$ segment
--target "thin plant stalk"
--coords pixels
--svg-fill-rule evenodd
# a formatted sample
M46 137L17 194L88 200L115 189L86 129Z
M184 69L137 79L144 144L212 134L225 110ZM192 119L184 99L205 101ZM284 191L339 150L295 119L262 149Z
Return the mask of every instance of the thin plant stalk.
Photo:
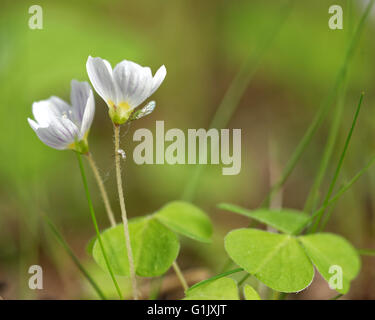
M347 76L343 85L341 92L339 96L335 112L333 116L333 120L327 141L319 167L318 172L315 178L311 189L307 198L304 210L306 212L314 211L316 209L319 198L319 191L327 170L329 162L332 156L334 149L335 144L337 140L338 135L343 112L346 93L347 87Z
M175 260L172 265L175 272L185 292L188 290L188 285L185 278L184 278L183 274L178 265Z
M344 159L346 155L353 132L361 109L364 93L362 93L360 97L357 109L350 129L342 152L334 175L323 203L326 204L329 200L333 192L335 186L342 167ZM311 232L315 232L317 229L322 217L323 217L325 211L323 210L318 216L312 229ZM325 225L326 221L324 224Z
M124 229L125 239L129 264L129 269L133 293L133 297L136 301L138 298L137 285L136 281L134 261L133 256L130 239L129 229L124 197L122 181L121 172L121 154L119 153L120 147L120 125L114 125L114 132L115 154L116 178L121 211L121 215Z
M316 132L323 122L336 96L339 89L340 89L348 71L348 67L354 55L356 49L366 21L369 14L374 4L374 0L371 0L365 10L348 46L343 63L337 75L335 84L327 97L323 102L316 116L304 135L286 166L279 180L271 189L262 203L262 206L267 206L273 196L285 183L293 171L302 155L307 148Z
M112 227L116 226L116 222L114 216L106 190L102 179L97 166L95 162L91 153L87 153L86 155L90 166L94 174L95 179L97 183L104 203L105 207L110 223Z
M123 297L120 289L109 262L103 243L97 221L90 194L88 187L86 176L84 169L84 168L81 155L79 152L76 152L77 157L81 173L83 183L88 203L91 216L99 243L105 262L113 282L119 296L122 301Z
M348 183L341 187L337 193L332 197L331 197L329 201L316 211L312 214L308 221L304 224L297 230L293 233L297 235L301 233L313 220L315 218L328 207L335 203L347 190L349 190L354 183L375 164L375 155L371 157L371 158L367 165L358 172Z
M375 256L375 249L359 249L357 250L360 255L367 256Z
M201 282L194 284L196 285L191 286L189 290L195 289L196 288L200 286L213 281L227 276L232 274L244 271L244 269L242 268L238 268L228 271L222 273L205 280L201 281Z
M44 218L47 224L52 232L55 236L59 243L60 243L67 253L71 258L74 263L81 272L91 285L98 295L102 300L106 300L106 298L103 292L95 281L88 272L83 266L80 262L78 258L74 253L57 228L51 220L46 216Z
M338 136L341 121L345 103L346 96L348 85L348 72L344 78L342 87L338 95L338 99L333 117L332 123L327 141L319 167L317 175L315 177L313 184L309 193L304 207L304 211L307 212L314 211L318 205L319 199L319 191L326 173L330 159L331 159L336 141ZM347 23L349 27L347 29L347 33L348 41L350 41L350 37L352 33L352 7L352 0L347 0L346 6L348 8L345 10Z

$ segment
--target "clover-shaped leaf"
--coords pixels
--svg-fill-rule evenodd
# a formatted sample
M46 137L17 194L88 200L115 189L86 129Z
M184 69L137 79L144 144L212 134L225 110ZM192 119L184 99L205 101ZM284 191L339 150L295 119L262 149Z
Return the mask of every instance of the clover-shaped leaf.
M246 283L243 289L244 293L244 296L247 301L248 300L261 300L261 299L258 293L254 288L247 284Z
M350 281L354 279L358 274L360 269L360 260L358 254L351 244L343 238L334 234L326 233L318 233L299 237L299 241L301 242L310 258L323 278L330 283L332 280L332 288L343 294L347 293L350 287Z
M281 234L271 233L255 229L238 229L229 233L225 239L225 249L234 262L268 286L273 289L282 292L297 292L302 290L310 284L314 275L314 269L309 259L295 237L285 234Z
M176 235L153 217L149 216L141 218L133 219L129 221L129 227L131 243L134 259L136 274L145 277L152 277L161 275L168 270L177 257L179 250L179 243ZM101 235L105 250L114 273L118 275L129 275L129 267L123 225L121 224L115 227L105 230ZM104 270L108 270L98 241L95 241L92 251L95 260Z
M174 201L167 204L158 211L155 216L160 222L175 232L198 241L208 243L211 241L212 231L212 225L208 216L200 209L189 202L178 201Z
M235 205L229 204L220 204L219 208L240 214L248 217L272 227L280 231L285 233L292 234L296 231L303 227L310 220L310 216L303 212L292 209L283 209L277 210L265 209L249 210Z

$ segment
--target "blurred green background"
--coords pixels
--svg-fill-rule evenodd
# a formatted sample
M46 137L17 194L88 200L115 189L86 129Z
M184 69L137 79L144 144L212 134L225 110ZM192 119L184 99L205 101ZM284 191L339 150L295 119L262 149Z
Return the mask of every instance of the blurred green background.
M131 217L151 213L169 201L180 198L194 170L193 165L136 165L132 160L132 134L138 128L155 129L155 120L164 120L166 128L207 128L226 91L244 62L257 63L254 54L263 44L265 36L272 31L286 1L234 0L164 0L122 1L118 0L64 1L2 1L0 14L0 295L5 299L42 299L97 298L40 218L45 213L55 222L77 254L97 277L107 280L85 252L85 246L94 233L75 157L72 152L52 150L40 142L25 120L31 116L31 103L56 94L69 102L70 79L88 80L85 65L88 55L103 57L114 65L125 58L151 67L154 73L160 65L165 64L168 74L163 84L152 98L158 104L153 114L133 124L122 145L129 155L124 168L127 209ZM364 7L356 1L296 1L286 21L262 59L228 126L242 129L242 171L238 176L222 176L220 166L207 166L197 186L193 202L208 212L216 227L213 245L203 245L184 240L179 260L182 267L208 276L219 272L227 259L223 249L223 237L230 229L247 226L248 220L216 209L218 202L231 202L250 208L257 207L269 189L271 177L280 173L333 84L344 55L345 48ZM375 13L370 16L349 73L348 89L338 142L325 178L323 193L330 181L352 120L360 93L365 92L364 104L344 165L339 184L351 178L366 162L374 152L375 52ZM337 204L327 229L345 236L358 248L375 248L375 220L374 197L375 169L372 169ZM310 145L282 192L282 206L302 209L316 172L333 117L331 112ZM96 115L89 138L91 149L101 170L118 220L120 215L116 194L111 124L105 103L96 95ZM361 274L354 282L348 298L375 299L375 258L364 257ZM318 275L312 286L304 292L289 298L328 298L335 295ZM35 293L28 288L28 267L39 263L44 269L44 290ZM328 7L333 4L341 4L344 10L344 30L333 31L328 28ZM28 8L35 3L43 7L43 30L28 29ZM94 180L89 170L90 185L101 228L108 227L108 221ZM179 297L182 292L176 292L164 297ZM352 3L350 15L346 16L348 3ZM113 289L108 281L108 291Z

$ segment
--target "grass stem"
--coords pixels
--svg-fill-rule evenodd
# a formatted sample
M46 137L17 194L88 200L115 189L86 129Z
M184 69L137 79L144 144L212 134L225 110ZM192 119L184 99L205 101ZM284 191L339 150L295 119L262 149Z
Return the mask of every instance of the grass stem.
M353 35L346 51L343 63L341 66L337 75L335 83L330 93L323 102L313 121L305 133L284 170L280 178L271 189L267 195L261 206L268 206L269 203L274 194L283 186L293 171L300 159L302 155L307 148L316 132L320 127L336 97L339 90L342 86L347 74L349 65L354 55L356 49L366 21L369 14L374 4L374 0L371 0L367 6L355 31Z
M70 256L74 263L88 281L101 299L106 301L106 298L103 292L99 287L98 285L88 272L82 265L77 257L64 239L63 237L51 220L46 216L44 216L44 219L52 232L55 236L59 243L60 243L67 253Z
M346 155L352 136L361 108L364 95L364 93L362 93L360 97L357 109L353 119L352 124L350 129L342 152L338 163L332 180L327 193L324 200L323 204L327 204L333 192L335 186L342 167L344 159ZM322 210L320 214L318 215L313 227L310 232L315 232L317 229L322 217L323 217L325 210ZM325 220L323 224L323 229L324 227L328 220ZM329 218L330 214L326 216Z
M216 280L227 276L232 274L244 271L244 269L242 268L238 268L228 271L224 272L210 278L197 283L190 287L189 290L195 289L196 288L200 286Z

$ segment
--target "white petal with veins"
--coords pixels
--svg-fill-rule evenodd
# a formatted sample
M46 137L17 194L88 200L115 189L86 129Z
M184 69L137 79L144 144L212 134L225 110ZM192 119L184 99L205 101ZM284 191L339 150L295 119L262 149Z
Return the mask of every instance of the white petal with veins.
M136 108L141 104L157 90L163 81L166 75L166 69L164 65L160 67L154 77L149 67L143 67L138 64L128 60L124 60L117 64L112 71L110 64L105 60L97 57L93 59L90 55L87 61L87 71L94 88L97 92L107 103L110 108L108 101L111 100L116 106L127 105L132 109Z
M86 66L89 78L93 86L96 91L108 105L108 100L115 102L116 96L116 90L112 75L112 70L109 62L100 58L94 58L89 55Z
M59 150L68 148L73 144L78 141L84 140L93 120L95 109L95 104L92 90L87 82L80 82L73 80L71 84L72 86L71 99L72 107L63 100L57 97L53 96L46 100L39 101L33 103L32 109L35 120L27 118L30 125L42 142L51 147Z

